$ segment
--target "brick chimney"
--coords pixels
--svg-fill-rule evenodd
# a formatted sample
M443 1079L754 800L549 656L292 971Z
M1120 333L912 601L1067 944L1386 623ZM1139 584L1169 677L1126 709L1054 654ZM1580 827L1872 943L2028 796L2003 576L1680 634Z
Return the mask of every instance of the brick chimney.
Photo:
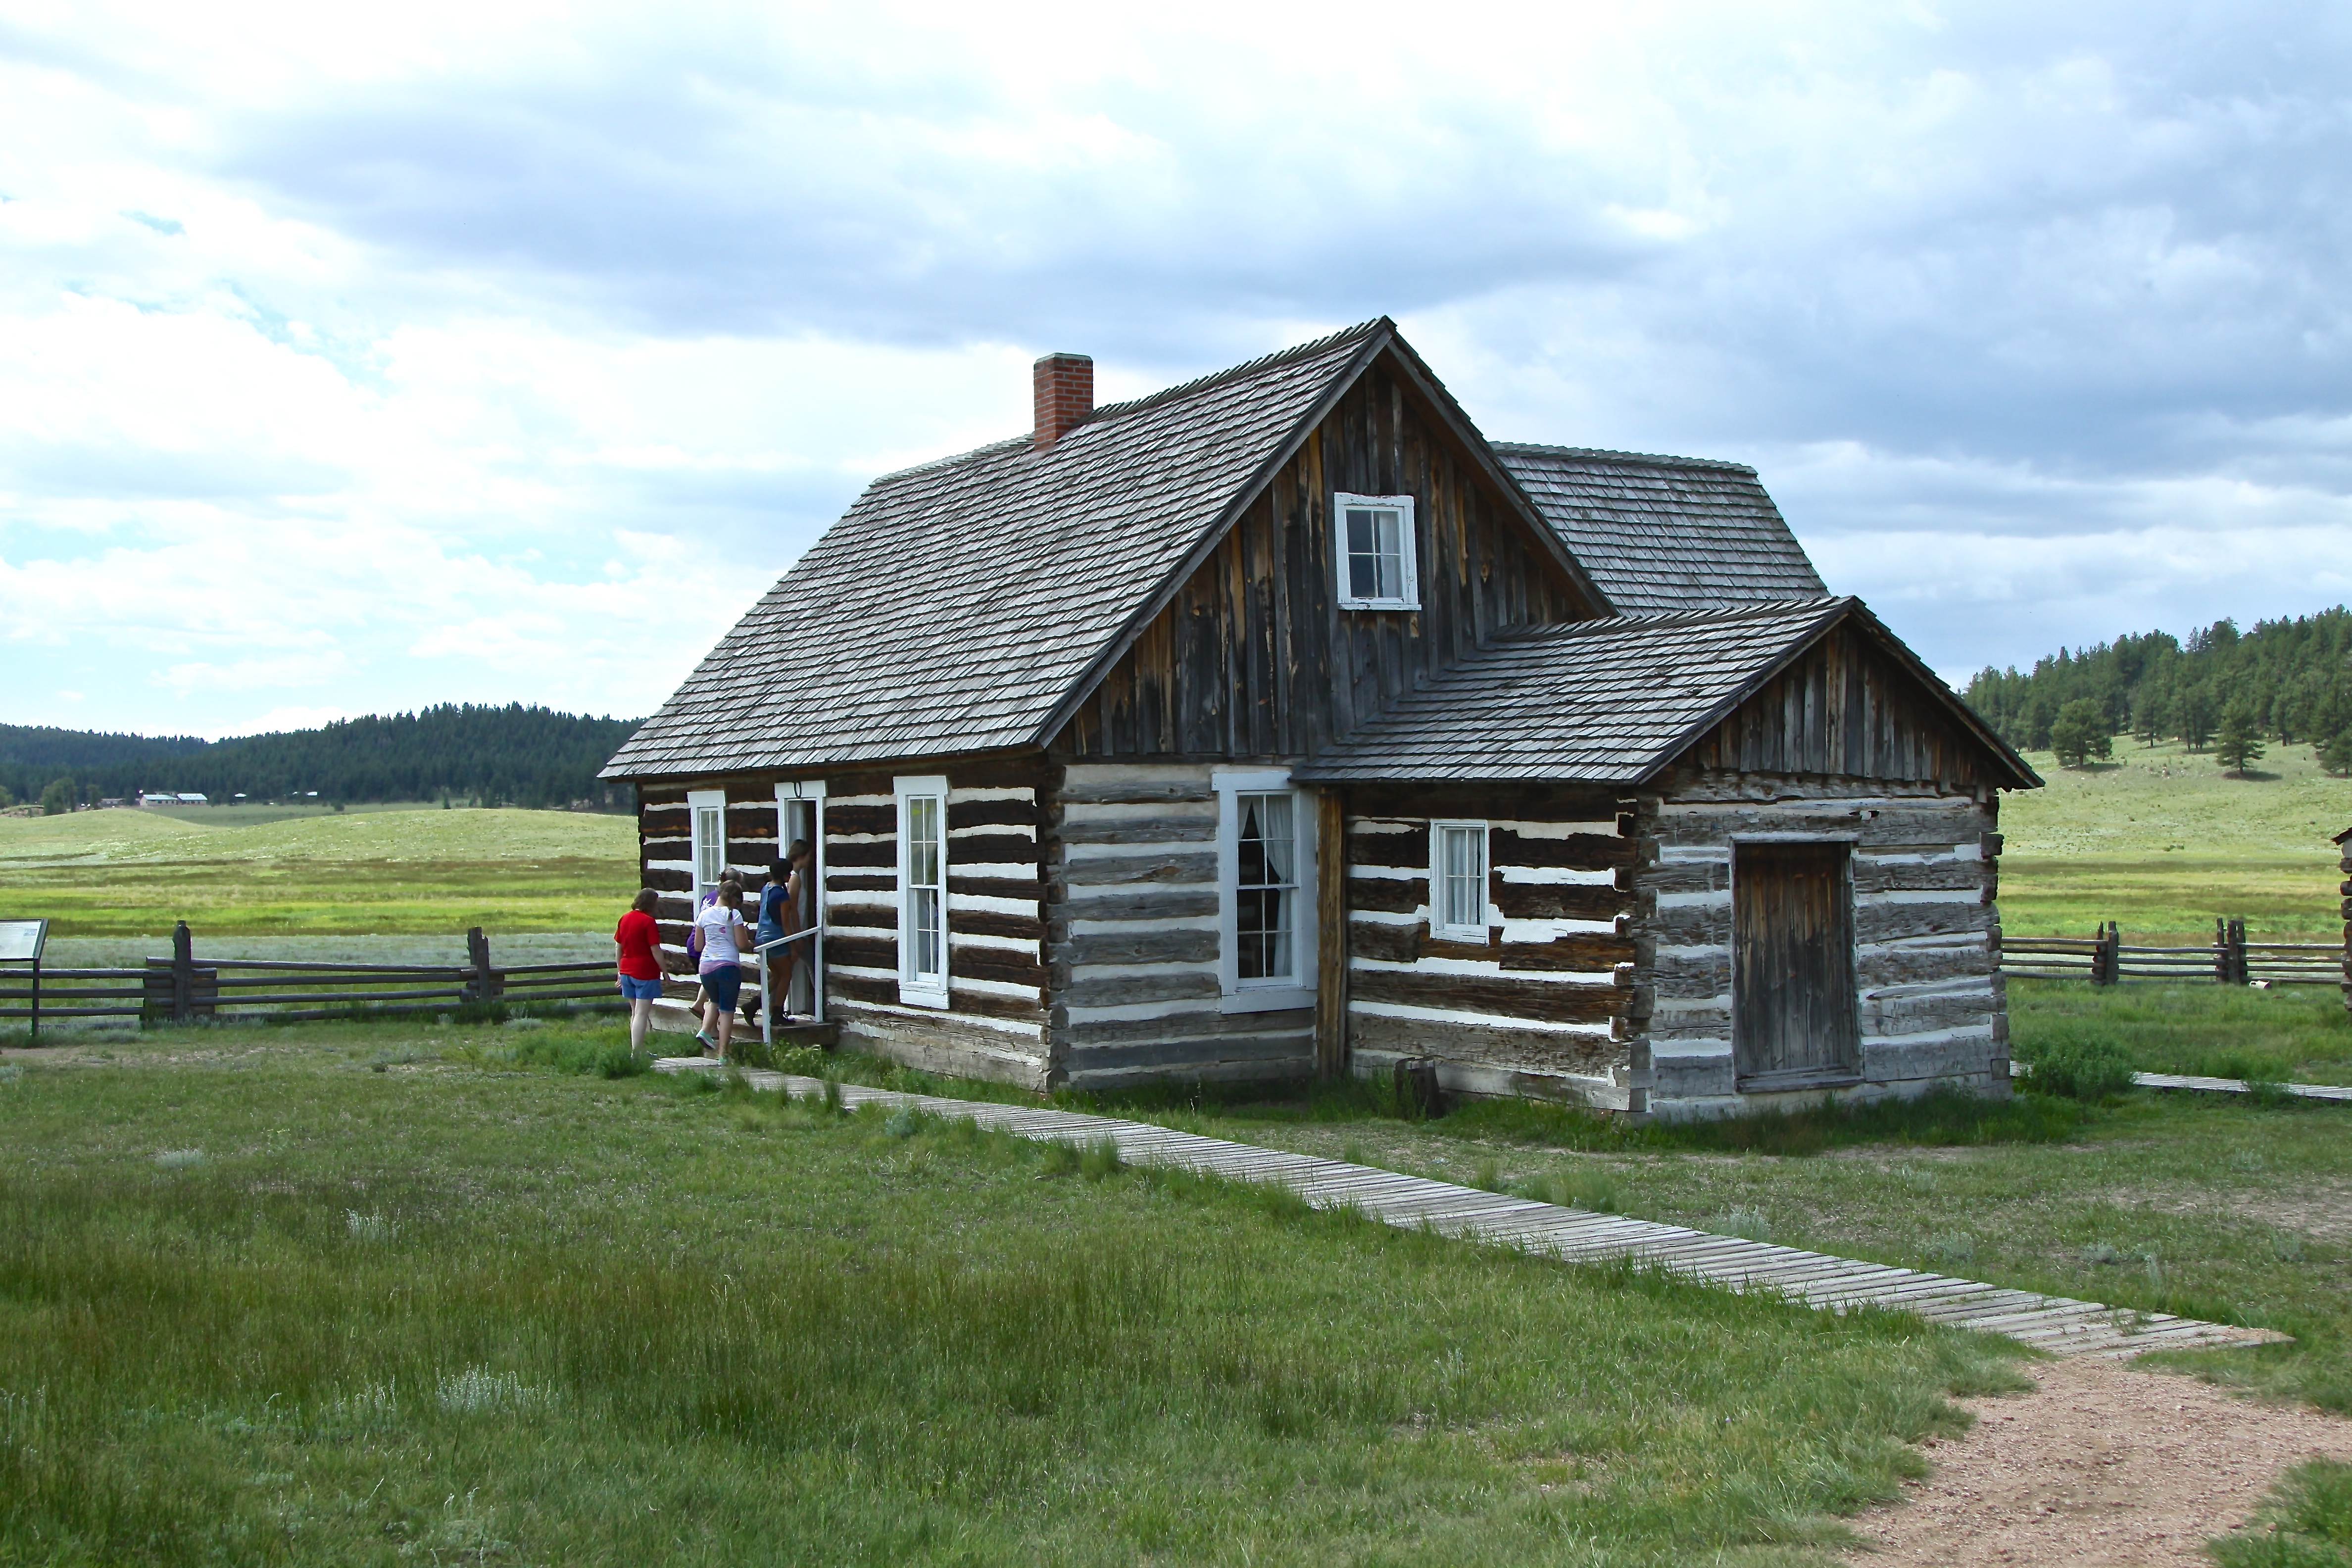
M1035 450L1046 449L1093 411L1093 362L1089 356L1072 353L1053 353L1036 360L1033 373L1034 416L1033 444Z

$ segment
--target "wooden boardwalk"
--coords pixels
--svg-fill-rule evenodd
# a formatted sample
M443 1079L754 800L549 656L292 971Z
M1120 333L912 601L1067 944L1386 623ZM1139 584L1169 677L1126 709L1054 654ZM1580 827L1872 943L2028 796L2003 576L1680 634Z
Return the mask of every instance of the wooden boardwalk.
M843 1084L845 1104L906 1107L1038 1141L1089 1145L1109 1141L1127 1163L1176 1168L1286 1187L1316 1208L1351 1208L1377 1221L1576 1262L1631 1259L1733 1290L1770 1290L1791 1301L1834 1312L1864 1306L1910 1311L1936 1323L2002 1334L2052 1353L2132 1356L2147 1351L2280 1342L2285 1335L1995 1287L1988 1284L1534 1201L1347 1163L1253 1146L1123 1120L1047 1109L917 1095ZM806 1096L823 1091L821 1080L751 1069L744 1075L753 1088ZM714 1069L716 1062L691 1056L657 1060L658 1071Z

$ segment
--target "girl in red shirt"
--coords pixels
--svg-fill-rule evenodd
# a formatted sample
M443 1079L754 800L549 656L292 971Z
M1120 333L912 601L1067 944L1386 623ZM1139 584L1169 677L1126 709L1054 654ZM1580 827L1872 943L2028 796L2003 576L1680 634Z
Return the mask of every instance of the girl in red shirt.
M658 897L653 889L642 889L622 917L614 933L620 991L630 1005L630 1037L632 1052L643 1052L654 1001L661 997L663 970L657 956L659 931L653 914Z

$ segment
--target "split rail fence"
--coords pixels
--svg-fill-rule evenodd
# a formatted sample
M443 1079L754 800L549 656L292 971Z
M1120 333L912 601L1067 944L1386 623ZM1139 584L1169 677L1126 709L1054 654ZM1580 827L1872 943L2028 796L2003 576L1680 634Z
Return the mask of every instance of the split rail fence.
M2084 979L2100 986L2137 980L2205 981L2241 985L2257 984L2342 985L2352 979L2352 960L2342 944L2250 942L2242 919L2216 920L2213 942L2188 947L2125 944L2116 921L2108 921L2091 938L2003 937L2000 966L2004 974L2032 977Z
M23 984L0 984L0 1020L27 1020L36 1038L42 1020L135 1017L147 1026L206 1019L297 1020L451 1011L468 1005L606 1004L619 1007L613 963L608 961L494 965L488 939L479 927L467 931L467 960L463 965L196 959L190 928L184 921L175 926L171 957L149 957L141 968L39 968Z

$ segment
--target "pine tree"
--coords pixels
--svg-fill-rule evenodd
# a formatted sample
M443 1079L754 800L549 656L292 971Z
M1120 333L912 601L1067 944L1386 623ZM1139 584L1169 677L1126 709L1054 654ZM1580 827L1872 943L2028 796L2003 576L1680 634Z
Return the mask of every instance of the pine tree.
M2051 727L2051 748L2063 766L2081 767L2093 756L2103 758L2112 755L2112 740L2106 717L2096 701L2089 699L2078 699L2064 705Z
M2352 776L2352 726L2340 731L2331 738L2318 744L2315 749L2317 759L2326 770L2339 776Z
M2262 757L2265 751L2252 704L2241 699L2231 703L2223 714L2215 750L2217 760L2231 773L2242 777L2248 763Z

